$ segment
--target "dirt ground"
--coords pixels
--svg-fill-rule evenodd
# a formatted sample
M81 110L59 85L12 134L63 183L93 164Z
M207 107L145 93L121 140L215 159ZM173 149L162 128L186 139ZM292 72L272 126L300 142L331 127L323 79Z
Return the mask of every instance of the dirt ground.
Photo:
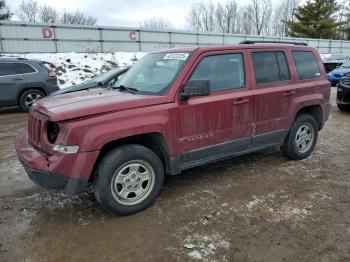
M340 112L333 106L330 119L320 134L316 150L308 159L301 161L289 161L278 151L270 150L190 170L181 175L168 178L162 194L152 207L140 213L126 217L112 217L105 213L91 196L71 197L61 193L48 192L33 185L17 160L14 148L15 138L26 122L26 114L10 110L3 110L0 114L0 261L209 261L350 261L350 114ZM332 95L334 104L334 89Z

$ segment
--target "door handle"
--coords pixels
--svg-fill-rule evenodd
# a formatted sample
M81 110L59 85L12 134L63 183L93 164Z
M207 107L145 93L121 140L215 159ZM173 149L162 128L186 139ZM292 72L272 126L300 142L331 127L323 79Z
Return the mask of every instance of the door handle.
M12 80L16 81L20 81L24 79L22 78L15 78Z
M233 102L234 105L238 105L245 104L249 103L249 99L238 99L240 100L235 100L237 101Z
M282 96L286 97L291 96L297 93L294 91L288 91L282 94L284 95Z

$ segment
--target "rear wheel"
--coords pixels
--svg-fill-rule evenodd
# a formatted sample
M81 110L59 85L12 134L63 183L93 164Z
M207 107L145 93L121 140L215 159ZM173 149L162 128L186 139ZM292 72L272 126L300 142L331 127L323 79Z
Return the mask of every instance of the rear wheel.
M22 93L22 94L20 97L20 106L23 110L27 112L29 111L31 106L39 99L45 96L45 94L41 91L35 89L31 89Z
M315 147L317 141L318 135L318 126L316 121L314 117L308 114L300 114L296 119L291 128L284 144L281 149L284 154L291 159L295 160L299 160L307 158L313 151Z
M96 198L104 209L110 213L118 215L126 215L138 212L146 208L152 204L159 194L163 185L164 179L164 168L162 163L158 156L148 148L138 145L125 145L111 151L102 159L97 168L94 179L94 190Z

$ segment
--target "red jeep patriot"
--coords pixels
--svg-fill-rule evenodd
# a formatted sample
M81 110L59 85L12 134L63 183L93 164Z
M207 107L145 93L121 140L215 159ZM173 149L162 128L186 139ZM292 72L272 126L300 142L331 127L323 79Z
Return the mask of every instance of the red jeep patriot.
M298 160L308 157L314 149L318 135L329 115L330 109L330 84L327 80L322 62L316 50L301 43L259 44L247 41L238 45L208 46L165 50L148 54L134 65L114 86L108 89L93 89L43 99L34 104L29 115L27 131L19 137L16 146L18 156L31 179L43 187L62 190L76 194L83 192L92 184L97 199L104 209L114 214L124 215L137 212L151 205L159 194L166 174L175 175L186 169L216 161L272 147L280 147L284 154L291 159Z

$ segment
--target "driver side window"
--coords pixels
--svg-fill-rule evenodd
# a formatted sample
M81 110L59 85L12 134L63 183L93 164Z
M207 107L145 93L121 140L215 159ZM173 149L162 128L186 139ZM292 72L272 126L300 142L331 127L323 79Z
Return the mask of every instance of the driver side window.
M211 92L240 88L245 87L245 75L244 70L243 55L239 53L234 54L213 55L203 58L197 66L190 79L191 80L210 80Z

